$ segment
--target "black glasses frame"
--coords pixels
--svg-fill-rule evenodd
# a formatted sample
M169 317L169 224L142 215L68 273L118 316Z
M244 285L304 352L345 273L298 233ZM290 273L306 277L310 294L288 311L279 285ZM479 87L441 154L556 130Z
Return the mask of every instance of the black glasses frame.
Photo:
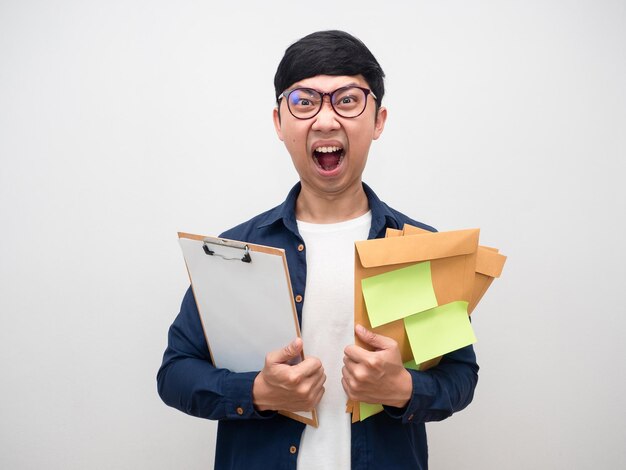
M311 119L319 114L323 106L325 96L328 96L330 104L334 112L341 117L348 119L359 117L365 110L367 106L367 99L369 94L376 100L377 98L371 90L366 88L354 85L341 87L333 91L326 93L312 88L304 87L300 87L285 91L279 95L280 98L284 97L287 101L288 109L294 118L301 120L306 120ZM335 107L333 101L333 95L338 92L349 88L357 88L364 92L365 98L365 103L363 108L360 113L354 116L343 116ZM308 117L299 117L294 114L290 106L289 96L294 92L300 90L309 90L321 95L320 105L316 112L312 115Z

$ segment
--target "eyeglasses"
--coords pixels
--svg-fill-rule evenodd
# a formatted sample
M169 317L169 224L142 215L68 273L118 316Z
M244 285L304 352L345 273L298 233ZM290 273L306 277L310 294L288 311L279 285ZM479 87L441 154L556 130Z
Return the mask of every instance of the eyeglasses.
M355 86L346 86L333 91L329 93L325 93L309 88L297 88L284 91L279 98L284 97L287 101L288 109L295 118L300 119L310 119L317 115L321 110L325 96L329 96L330 103L335 113L344 118L355 118L361 115L365 110L367 103L367 98L370 93L374 100L378 98L368 89Z

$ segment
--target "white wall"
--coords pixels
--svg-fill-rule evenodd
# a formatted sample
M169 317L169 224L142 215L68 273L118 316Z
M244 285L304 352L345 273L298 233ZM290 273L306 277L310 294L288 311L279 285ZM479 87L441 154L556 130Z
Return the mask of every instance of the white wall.
M497 246L510 257L502 278L495 283L473 316L481 372L475 402L465 411L444 422L429 425L431 466L436 469L610 469L626 467L626 389L622 361L626 357L625 254L626 62L626 4L622 1L516 1L314 2L299 7L295 2L123 1L92 2L0 1L0 467L8 469L205 469L212 465L215 425L168 408L157 397L155 379L168 331L188 282L176 235L177 230L214 234L280 202L297 177L272 128L273 74L285 48L299 37L319 29L342 28L358 36L371 48L387 73L389 121L383 137L374 144L364 179L391 205L442 230L481 227L483 244Z

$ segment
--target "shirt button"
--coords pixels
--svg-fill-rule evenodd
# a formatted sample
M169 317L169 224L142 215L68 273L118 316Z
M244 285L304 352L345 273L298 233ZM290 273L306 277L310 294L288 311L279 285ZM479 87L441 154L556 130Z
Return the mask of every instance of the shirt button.
M242 407L237 407L236 409L236 413L241 416L242 414L243 416L244 411Z
M297 248L298 250L298 251L302 252L304 250L304 246L303 244L299 244Z
M292 445L289 449L289 451L291 454L295 454L297 451L297 447Z
M303 299L301 295L296 295L295 300L298 303L302 302Z

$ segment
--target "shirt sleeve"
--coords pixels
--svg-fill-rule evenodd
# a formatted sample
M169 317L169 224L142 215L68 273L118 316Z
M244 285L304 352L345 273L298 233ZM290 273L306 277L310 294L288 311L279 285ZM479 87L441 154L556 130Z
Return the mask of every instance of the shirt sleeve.
M471 345L448 354L444 355L438 365L425 371L419 371L408 369L412 377L413 388L412 395L406 407L400 408L385 406L385 410L390 416L400 419L405 423L418 422L440 421L465 408L472 401L474 392L478 379L478 366L473 348Z
M235 419L268 418L276 413L258 413L254 407L252 400L252 387L258 372L235 373L227 369L216 368L212 363L192 289L189 288L183 300L180 312L168 332L168 346L164 354L163 361L157 375L157 383L159 395L166 404L194 416L216 420Z

